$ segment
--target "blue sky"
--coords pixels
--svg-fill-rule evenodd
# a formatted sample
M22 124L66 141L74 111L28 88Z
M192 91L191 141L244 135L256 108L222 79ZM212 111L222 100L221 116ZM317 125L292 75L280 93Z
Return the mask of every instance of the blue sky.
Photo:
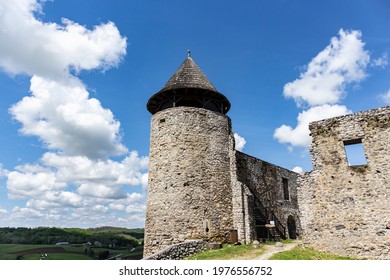
M180 0L156 1L94 1L58 0L50 1L20 0L14 1L0 0L0 146L0 226L39 226L92 227L106 225L143 228L147 184L150 114L146 109L147 100L162 87L186 57L189 48L193 58L219 91L229 99L232 105L230 112L234 130L239 136L243 152L289 169L308 171L312 168L308 147L310 139L307 133L307 123L314 120L384 106L390 104L390 72L388 62L390 51L390 4L387 0L316 1L302 0L186 1Z

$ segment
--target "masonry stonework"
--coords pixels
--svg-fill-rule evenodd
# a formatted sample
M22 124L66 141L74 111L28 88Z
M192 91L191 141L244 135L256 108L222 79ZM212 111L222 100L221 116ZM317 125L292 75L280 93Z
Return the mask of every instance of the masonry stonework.
M185 258L191 255L208 249L208 242L201 240L190 240L188 241L171 245L158 252L142 259L146 260L180 260Z
M302 238L304 243L322 251L368 259L390 259L390 106L310 123L309 128L313 137L310 149L314 170L302 175L242 153L235 150L230 118L226 114L230 108L230 101L215 88L189 55L163 88L149 99L147 107L152 114L150 145L148 193L146 216L144 256L156 259L180 258L191 253L206 248L208 243L248 242L281 238ZM346 152L352 146L363 147L365 160L357 166Z
M183 107L177 107L164 110L153 115L151 123L151 137L149 167L149 184L145 236L145 252L146 256L174 243L180 243L190 239L206 239L212 241L228 242L229 232L233 227L232 216L232 195L230 175L230 152L233 148L231 127L230 120L226 115L201 108Z
M296 238L299 228L296 191L298 174L236 151L230 118L226 114L230 108L230 101L214 87L189 55L164 87L149 99L147 107L152 114L151 125L148 187L144 247L144 258L179 258L183 255L195 250L188 240L198 240L196 244L211 243L246 243L261 239Z
M311 153L314 170L299 179L298 196L304 243L324 251L361 258L376 259L390 259L390 115L390 106L311 123L310 128L312 136ZM361 143L364 149L367 165L349 166L345 146L352 143Z
M236 152L236 177L238 182L243 190L244 207L241 206L244 218L240 218L239 221L244 221L245 225L241 227L246 233L245 241L249 242L256 240L267 239L269 234L265 226L272 220L275 224L276 228L279 232L280 238L291 238L295 239L300 230L298 210L297 189L297 181L299 174L240 152ZM241 231L239 236L244 236Z

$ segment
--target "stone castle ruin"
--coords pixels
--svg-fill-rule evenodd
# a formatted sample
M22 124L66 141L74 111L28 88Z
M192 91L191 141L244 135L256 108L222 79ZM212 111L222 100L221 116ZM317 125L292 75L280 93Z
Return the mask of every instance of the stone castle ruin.
M338 118L312 123L310 127L313 138L311 152L315 169L310 173L302 175L235 150L235 145L230 118L226 114L231 106L229 100L215 88L189 55L162 89L149 99L147 108L152 115L151 124L148 190L144 247L144 256L149 258L168 248L171 252L173 246L198 240L209 243L249 243L255 240L281 239L302 237L306 243L325 250L344 254L359 255L375 258L390 258L390 210L389 170L389 107ZM364 144L368 164L361 166L348 166L343 146L356 144ZM198 248L205 248L197 243Z
M302 225L304 242L324 251L328 251L338 254L371 259L390 259L390 106L311 123L309 127L313 138L311 146L311 153L314 170L304 176L299 180L298 195L300 219ZM358 163L352 162L353 153L348 154L349 148L361 148L362 158Z

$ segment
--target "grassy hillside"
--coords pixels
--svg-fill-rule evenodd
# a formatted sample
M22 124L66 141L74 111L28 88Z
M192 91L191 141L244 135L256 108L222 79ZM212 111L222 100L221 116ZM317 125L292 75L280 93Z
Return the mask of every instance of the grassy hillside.
M42 259L47 260L84 260L107 259L142 259L142 247L130 248L112 248L98 247L83 245L71 246L73 245L32 245L10 244L0 244L0 260L38 260Z
M135 240L140 243L142 243L144 238L144 229L139 229L141 228L136 229L132 229L113 227L97 227L99 228L95 228L87 229L93 233L105 233L114 234L123 237L127 239Z
M47 227L29 228L10 228L0 228L0 260L14 260L18 259L29 260L37 260L41 259L56 260L80 260L103 259L138 259L142 258L143 250L143 241L144 233L143 229L132 229L109 227L92 228L88 229L72 228L51 228ZM59 242L70 244L68 245L54 245Z
M110 247L136 247L143 244L143 238L144 236L143 229L132 229L109 227L85 229L75 228L57 228L51 227L25 228L21 227L17 228L0 228L0 244L20 244L43 245L53 245L59 242L66 242L70 244L88 244Z
M93 244L97 242L104 246L135 247L143 242L143 229L130 229L110 227L94 228L89 229L69 228L40 227L36 228L10 228L0 228L0 244L21 244L44 245L52 245L58 242L67 242L71 244L83 244L89 242Z

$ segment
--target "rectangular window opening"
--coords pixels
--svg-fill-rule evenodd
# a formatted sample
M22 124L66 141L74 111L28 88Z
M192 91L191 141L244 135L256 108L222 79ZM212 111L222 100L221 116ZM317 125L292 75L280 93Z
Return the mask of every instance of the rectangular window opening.
M367 165L367 160L365 154L363 144L361 139L356 139L354 140L344 141L344 146L347 158L348 165L351 166Z
M284 178L282 178L283 192L284 196L284 200L289 200L289 192L288 179Z

